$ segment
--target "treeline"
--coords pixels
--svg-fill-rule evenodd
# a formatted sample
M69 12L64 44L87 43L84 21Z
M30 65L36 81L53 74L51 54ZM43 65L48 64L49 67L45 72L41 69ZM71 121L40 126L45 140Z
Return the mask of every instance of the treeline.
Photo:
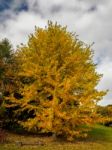
M102 98L106 93L106 91L98 91L96 87L99 82L102 75L98 74L96 71L96 64L92 61L93 53L90 45L85 45L82 41L78 40L76 35L67 31L66 27L62 27L56 23L48 22L48 26L44 29L40 28L35 28L35 33L29 36L29 40L27 45L21 45L17 50L13 50L11 44L7 39L3 39L0 43L0 110L0 117L3 123L2 125L7 128L13 128L13 130L18 128L23 128L28 131L39 133L48 133L53 134L57 136L62 136L72 141L74 137L87 137L87 132L90 126L99 121L100 116L97 110L97 104Z
M101 125L102 123L103 125L112 127L112 105L108 105L106 106L97 106L97 113L101 115L102 119Z

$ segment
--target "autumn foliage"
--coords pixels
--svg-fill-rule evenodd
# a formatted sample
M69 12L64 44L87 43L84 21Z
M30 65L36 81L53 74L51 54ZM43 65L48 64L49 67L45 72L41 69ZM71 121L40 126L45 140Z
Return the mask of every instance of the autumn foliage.
M95 69L96 67L92 60L93 54L91 47L78 40L74 34L67 31L66 27L62 27L56 23L48 22L48 26L44 29L40 28L35 28L35 33L29 36L29 40L27 45L23 45L17 49L15 56L18 66L16 73L16 79L17 85L15 89L10 92L10 96L5 97L6 104L6 108L14 110L12 115L15 116L15 120L28 131L34 131L42 133L52 133L56 135L61 135L65 136L69 141L74 137L86 136L87 128L84 127L86 126L94 124L98 117L96 113L96 106L99 101L106 93L105 91L97 91L96 87L100 80L101 75L97 73Z

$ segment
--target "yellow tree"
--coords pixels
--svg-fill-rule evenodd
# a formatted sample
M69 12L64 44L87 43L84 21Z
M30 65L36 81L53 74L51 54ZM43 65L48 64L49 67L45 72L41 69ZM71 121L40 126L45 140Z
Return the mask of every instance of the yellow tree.
M64 135L67 139L71 140L75 136L85 136L86 130L82 125L87 125L91 124L95 121L96 113L96 109L97 102L107 93L104 91L97 91L96 87L102 76L95 71L96 65L92 62L93 53L91 47L78 40L75 35L67 31L66 27L62 27L56 23L48 22L48 26L44 29L40 28L36 28L34 34L30 35L28 43L26 46L24 45L20 47L16 54L19 64L18 76L20 80L19 93L23 96L19 99L15 98L13 93L10 98L11 103L12 107L17 105L20 107L16 110L16 114L20 120L18 122L25 128L29 130L33 130L42 132L46 133L49 132L53 133L57 135Z

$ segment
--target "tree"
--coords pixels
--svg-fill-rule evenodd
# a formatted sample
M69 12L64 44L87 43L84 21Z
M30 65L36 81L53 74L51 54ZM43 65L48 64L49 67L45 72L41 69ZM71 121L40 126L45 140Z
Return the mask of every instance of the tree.
M108 105L106 106L98 106L97 111L101 116L102 119L101 123L107 126L112 126L112 105Z
M18 79L16 74L18 69L18 64L15 53L13 49L11 44L8 39L4 39L0 41L0 121L2 124L1 126L10 128L11 125L11 127L15 125L14 114L15 108L13 104L13 107L9 107L8 108L8 103L11 106L11 103L9 99L10 95L14 94L16 98L18 93L17 94L18 89L19 79ZM6 106L7 104L7 108Z
M56 23L48 22L48 26L44 29L40 28L36 28L34 34L30 35L28 43L26 46L24 45L20 47L16 53L16 57L19 63L19 69L17 74L20 81L18 93L22 94L20 98L15 98L14 94L10 96L10 106L8 103L8 107L13 107L13 106L18 108L15 112L16 117L20 120L17 121L26 129L31 130L38 131L42 133L46 133L50 132L59 135L64 135L67 139L71 140L75 136L85 136L87 129L82 126L85 125L93 124L97 117L96 113L96 109L97 102L107 93L104 91L97 91L96 87L102 75L98 74L95 69L96 67L92 60L93 54L91 47L78 40L74 34L67 31L66 27L62 27Z
M6 112L4 105L3 107L4 101L4 96L9 96L12 91L13 88L14 90L14 73L15 67L14 67L16 63L14 61L14 53L12 47L12 46L9 41L8 39L4 39L0 41L0 123L1 121L3 126L4 122L4 121L8 120L6 119L8 115L7 112L5 115L5 110Z
M8 84L6 83L9 77L12 73L11 67L12 63L12 59L13 55L12 46L8 40L9 39L2 39L4 40L0 41L0 86L1 84L0 88L0 92L4 93L3 92L6 90L5 84L6 85Z
M11 68L10 67L12 56L12 47L10 43L7 39L4 39L0 41L0 143L4 142L6 139L6 133L2 130L3 124L3 120L5 119L4 112L4 108L2 106L4 98L3 97L5 92L9 89L11 88L8 88L10 84L7 79L9 78L11 70L10 70Z

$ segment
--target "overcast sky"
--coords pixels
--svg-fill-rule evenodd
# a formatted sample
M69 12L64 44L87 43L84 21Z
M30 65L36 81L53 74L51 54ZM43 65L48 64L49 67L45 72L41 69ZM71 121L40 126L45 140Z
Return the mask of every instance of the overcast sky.
M0 40L5 37L9 39L13 44L14 48L21 43L26 43L28 39L29 34L34 32L35 25L41 27L45 27L48 20L55 21L64 26L67 25L69 31L75 32L79 35L79 39L83 41L88 44L96 43L92 47L94 51L94 63L98 63L97 70L98 72L103 74L103 77L98 87L100 89L109 89L108 93L101 102L102 105L112 104L112 0L0 0Z

